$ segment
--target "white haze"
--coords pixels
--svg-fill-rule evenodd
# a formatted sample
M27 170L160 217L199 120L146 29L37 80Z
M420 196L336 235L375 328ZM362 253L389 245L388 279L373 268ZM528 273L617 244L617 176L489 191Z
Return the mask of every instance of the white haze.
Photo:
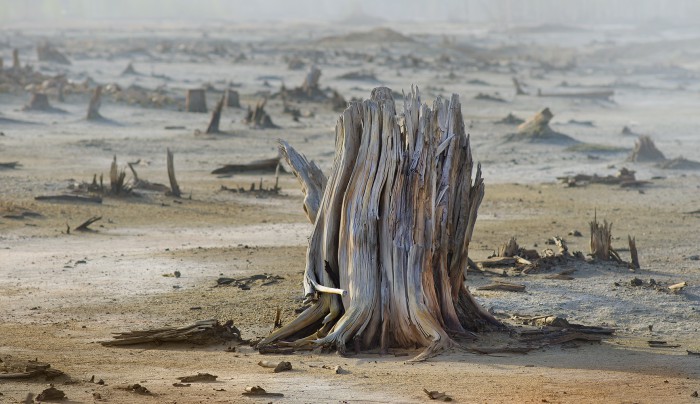
M494 23L508 25L552 24L556 23L590 25L599 24L655 24L688 25L700 22L700 0L440 0L436 1L414 0L259 0L255 1L245 0L0 0L0 22L42 21L61 22L84 21L154 20L158 21L179 20L281 21L331 22L345 19L351 16L370 16L365 20L396 22L401 21Z

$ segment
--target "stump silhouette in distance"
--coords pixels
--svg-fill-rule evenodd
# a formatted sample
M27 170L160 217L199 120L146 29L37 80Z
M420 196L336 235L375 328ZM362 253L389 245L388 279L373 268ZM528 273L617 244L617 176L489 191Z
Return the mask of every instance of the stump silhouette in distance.
M652 140L649 136L640 136L635 143L635 146L632 152L628 158L628 161L635 162L654 162L665 161L666 159L662 152L657 148Z
M187 112L202 113L207 113L206 98L206 94L204 89L188 89L186 95L185 108Z
M29 111L52 111L55 109L50 105L47 94L43 93L33 93L32 97L27 105L22 110Z
M241 108L239 93L235 90L231 89L226 89L224 95L226 101L225 102L225 106L228 107L237 108Z
M71 65L70 61L63 53L59 51L47 42L43 42L37 46L37 60L44 62L50 62L67 65Z
M225 96L224 94L218 102L214 110L213 110L211 119L206 131L207 134L213 134L220 133L220 129L219 127L221 116L222 111L225 100Z
M105 120L105 118L100 114L99 109L101 105L102 90L102 86L97 86L94 91L89 102L87 114L86 119L89 121L96 121Z
M385 87L373 89L370 100L350 103L337 122L335 158L314 223L307 254L304 282L305 296L314 303L290 323L274 331L258 344L258 349L279 346L336 348L341 354L350 345L357 349L426 347L414 360L423 360L455 344L453 335L468 336L473 332L499 328L503 325L478 305L464 285L469 246L484 188L480 165L474 165L457 94L449 100L438 98L431 108L421 103L418 90L414 89L404 98L404 113L397 113L391 90Z

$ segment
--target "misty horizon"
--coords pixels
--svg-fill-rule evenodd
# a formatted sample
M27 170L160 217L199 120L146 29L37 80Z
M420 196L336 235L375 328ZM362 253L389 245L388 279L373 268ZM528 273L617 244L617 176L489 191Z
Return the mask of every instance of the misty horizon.
M388 1L377 3L367 0L330 1L326 0L300 0L292 2L281 0L263 0L254 4L241 0L125 0L117 2L106 0L0 0L0 21L11 22L31 21L48 22L145 20L150 21L197 20L218 20L242 22L267 21L311 22L329 22L350 19L354 22L379 23L384 22L445 22L494 23L510 25L565 24L584 25L607 24L641 24L649 22L685 25L694 23L700 19L700 2L693 0L675 0L671 1L651 0L591 0L587 2L547 0L495 0L491 1L473 0L447 0L430 4L416 0Z

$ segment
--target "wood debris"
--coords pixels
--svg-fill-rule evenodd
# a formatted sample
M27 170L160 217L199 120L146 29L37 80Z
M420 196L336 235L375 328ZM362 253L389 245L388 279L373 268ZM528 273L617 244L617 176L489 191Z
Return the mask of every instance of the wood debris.
M436 391L428 391L427 389L423 389L423 390L428 397L432 400L436 400L448 402L452 401L452 398L446 394Z
M678 344L670 344L666 341L660 340L651 340L647 341L649 347L656 348L678 348L682 345Z
M167 171L170 184L170 195L171 195L177 198L181 198L181 192L175 176L174 161L174 157L172 153L168 147L166 156L167 158Z
M277 168L280 164L281 155L277 157L252 161L248 163L238 164L228 164L216 169L211 172L211 174L220 174L253 173L273 173L277 171Z
M525 285L513 284L511 283L501 282L497 282L487 285L481 286L476 288L476 290L487 291L498 291L519 292L524 292L526 288Z
M39 394L37 395L36 400L39 401L58 401L66 399L66 396L64 392L55 388L52 384L50 387L44 390Z
M570 187L579 186L589 184L618 185L621 187L638 187L650 184L650 182L637 180L635 176L635 171L622 167L616 175L600 176L596 174L591 175L585 174L577 174L573 176L566 176L558 177L556 178Z
M273 372L276 373L292 370L292 366L291 362L284 361L274 362L265 360L263 361L259 361L258 364L259 366L267 368L274 368Z
M208 382L213 382L217 380L218 376L207 373L198 373L195 375L177 377L178 380L183 383Z
M225 94L217 103L215 108L212 113L210 121L205 133L208 134L217 134L221 133L219 126L222 112L225 101Z
M248 386L242 394L242 395L247 396L251 396L274 397L282 397L285 396L281 393L272 393L268 392L263 388L259 386Z
M65 373L57 369L51 367L50 363L28 360L28 361L16 359L10 356L2 356L0 359L0 380L15 379L26 379L43 378L46 380L51 380L64 375Z
M76 231L81 231L83 232L96 231L89 228L90 225L102 219L102 217L100 216L93 216L84 222L74 229Z
M249 106L245 117L243 121L246 124L256 129L269 129L278 128L278 126L273 123L270 115L266 112L264 108L267 102L267 98L261 99L263 100L258 101L254 109Z
M278 275L262 274L258 274L247 277L240 278L236 278L221 277L217 279L217 286L235 286L243 290L249 290L253 285L267 286L276 283L284 278Z
M186 112L201 113L207 113L206 98L206 94L204 89L188 89L186 93L185 108Z
M40 201L59 202L84 203L89 203L102 204L102 197L98 196L87 196L79 195L63 194L58 195L53 195L37 196L33 199Z
M208 320L201 320L187 326L181 327L167 327L147 330L119 333L114 335L113 340L99 342L104 346L125 346L138 344L153 343L159 344L166 343L190 343L200 345L214 344L224 342L231 342L244 343L245 341L241 339L240 331L233 325L233 321L230 320L221 325L218 320L212 319Z

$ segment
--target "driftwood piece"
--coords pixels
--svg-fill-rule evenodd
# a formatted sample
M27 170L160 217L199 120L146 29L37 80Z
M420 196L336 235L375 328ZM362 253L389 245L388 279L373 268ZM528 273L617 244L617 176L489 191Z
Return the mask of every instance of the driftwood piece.
M249 163L241 164L228 164L216 169L211 172L211 174L223 174L246 173L271 173L276 171L280 163L280 156L274 158L255 160Z
M448 402L452 401L452 398L448 395L447 394L436 391L428 391L428 390L424 388L423 390L426 395L432 400L437 400L441 401Z
M219 123L220 124L221 115L225 100L225 96L222 97L218 102L214 110L213 110L210 122L206 130L206 134L215 134L220 133Z
M673 292L677 292L681 290L687 286L687 282L682 282L678 283L668 286L668 289Z
M84 222L74 229L74 231L85 231L83 232L90 231L94 231L91 229L89 229L89 226L94 223L102 219L102 217L100 216L93 216Z
M259 361L258 364L259 366L267 368L272 368L274 373L278 373L286 371L292 370L292 366L291 362L286 361L276 362L264 360L265 361Z
M146 330L121 333L114 335L114 339L100 342L103 346L124 346L148 343L191 343L200 345L213 344L225 342L236 342L241 343L246 342L241 339L240 331L233 325L233 321L230 320L221 325L218 320L211 319L209 320L201 320L187 326L177 328L175 327L169 327Z
M218 376L208 373L198 373L195 375L177 377L178 380L183 383L208 382L214 382L217 380Z
M89 102L87 113L87 117L86 117L88 121L93 121L104 120L104 117L100 114L99 109L101 105L102 93L102 86L97 86L94 91Z
M351 103L339 119L336 128L336 154L309 242L304 280L304 292L312 305L291 322L276 330L258 344L260 349L290 339L284 346L336 348L341 354L349 348L356 349L423 346L427 348L413 360L423 360L454 344L449 333L454 332L464 336L474 331L499 328L503 325L478 305L464 285L464 273L468 260L468 249L484 188L480 167L473 162L458 95L453 95L449 100L438 98L431 108L421 102L417 88L404 97L404 113L398 115L390 88L380 87L374 89L369 100Z
M127 164L133 175L132 188L137 189L153 191L162 192L169 192L170 188L164 184L156 183L152 183L146 180L139 178L138 174L134 166L139 162L129 162Z
M47 41L38 45L36 49L37 51L37 57L39 61L44 62L50 62L67 65L71 65L70 60L62 53L50 44Z
M56 389L52 384L49 388L45 389L39 394L37 395L36 400L40 402L45 401L60 401L66 399L65 393L62 390Z
M206 94L204 89L188 89L186 93L185 108L186 112L202 113L207 113L206 98Z
M317 165L312 161L307 160L305 156L300 154L285 141L279 140L279 149L280 153L285 159L292 169L292 171L299 181L304 195L303 209L311 223L315 222L327 181L326 177Z
M666 159L662 152L657 149L652 139L648 136L640 136L635 143L635 147L627 160L634 162L652 162L665 161Z
M506 140L515 141L519 140L533 142L541 142L576 143L577 141L567 135L554 131L549 125L553 115L549 108L545 108L540 111L517 127L517 132L508 136Z
M21 164L17 161L13 161L15 162L0 162L0 169L14 169Z
M57 369L51 367L51 364L34 360L23 360L17 359L11 356L2 356L0 359L0 380L28 379L43 378L46 380L50 380L65 375L65 373Z
M242 394L242 395L247 396L271 397L282 397L285 396L281 393L272 393L268 392L263 388L259 386L248 386Z
M224 95L225 103L226 107L237 108L241 108L240 99L238 91L231 89L227 89L224 91Z
M88 203L102 204L102 197L98 196L88 196L78 195L62 194L60 195L55 195L37 196L33 199L40 201L61 202Z
M500 246L497 255L499 257L513 257L518 254L520 248L515 237L511 237L508 242Z
M126 184L126 173L125 169L119 170L118 168L116 155L114 155L112 163L110 169L110 187L112 195L119 195L130 192L131 190Z
M476 290L489 291L498 291L519 292L524 292L526 288L525 285L514 284L510 283L502 282L497 282L492 284L481 286L476 288Z
M640 186L649 184L649 181L638 181L635 176L636 172L623 167L614 175L600 176L596 174L591 175L587 174L578 174L571 176L558 177L556 178L571 187L577 186L585 183L611 185L618 185L622 187Z
M168 147L167 152L167 168L168 176L170 184L170 192L172 196L179 198L181 197L181 192L175 176L174 161L173 154Z

